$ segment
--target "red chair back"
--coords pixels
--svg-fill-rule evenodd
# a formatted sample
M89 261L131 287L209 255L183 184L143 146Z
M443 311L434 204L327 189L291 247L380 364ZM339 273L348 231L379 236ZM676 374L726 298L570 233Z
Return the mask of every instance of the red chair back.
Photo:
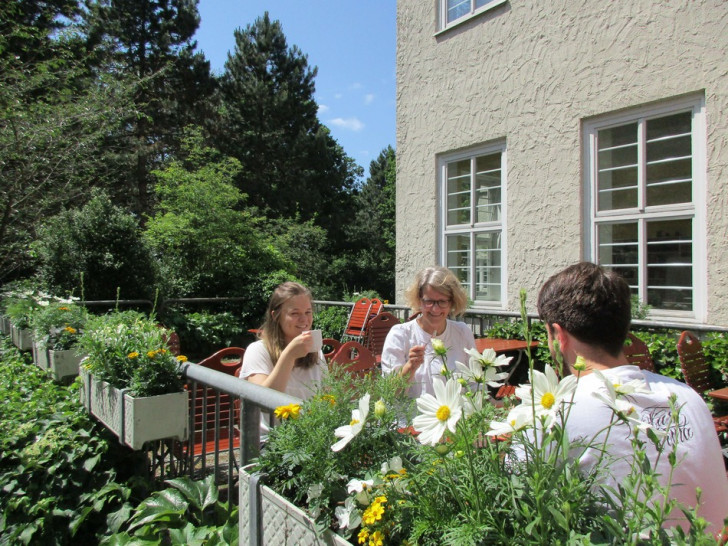
M329 364L330 368L336 366L341 366L350 374L356 377L360 377L377 370L376 360L371 351L361 344L355 341L350 341L343 344L339 350L332 358Z
M366 324L369 318L372 303L369 299L364 297L355 302L350 313L347 323L344 330L344 336L354 338L358 340L361 339L365 331Z
M376 359L380 359L386 338L391 328L395 325L400 323L397 317L391 313L384 311L369 321L367 328L366 340L365 344L368 349L372 352Z
M630 363L638 366L645 371L655 372L655 367L648 348L647 344L630 332L627 336L623 350L625 356Z
M686 330L681 333L677 346L678 355L685 382L699 393L703 394L704 392L712 389L710 377L710 370L705 358L701 342L695 334Z
M342 344L341 342L335 339L331 338L324 338L322 341L322 346L324 350L324 356L328 362L339 350Z

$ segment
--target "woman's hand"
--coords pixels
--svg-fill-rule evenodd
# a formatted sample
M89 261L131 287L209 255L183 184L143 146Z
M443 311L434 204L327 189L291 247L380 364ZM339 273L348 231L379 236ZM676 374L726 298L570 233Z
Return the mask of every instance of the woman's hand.
M424 362L425 352L425 345L415 345L410 348L407 361L402 368L402 375L407 374L411 380L414 376L416 371Z
M314 340L310 331L306 331L293 338L284 351L289 354L295 359L304 357L313 351Z

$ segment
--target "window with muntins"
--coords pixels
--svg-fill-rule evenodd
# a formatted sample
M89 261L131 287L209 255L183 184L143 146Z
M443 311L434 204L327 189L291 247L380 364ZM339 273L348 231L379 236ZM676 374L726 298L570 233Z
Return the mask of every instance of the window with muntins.
M590 160L591 252L594 262L619 272L629 283L633 293L655 313L686 317L695 316L700 307L699 278L705 268L698 243L703 229L696 198L704 187L704 142L702 101L647 111L630 119L624 118L594 123L587 127L588 153Z
M444 30L469 18L489 10L506 2L506 0L439 0L439 19L438 30Z
M443 226L442 235L443 263L456 274L471 299L476 303L491 304L500 304L503 297L503 267L502 250L503 214L502 207L504 182L503 151L499 149L483 153L477 153L464 156L442 158L440 162L442 177Z

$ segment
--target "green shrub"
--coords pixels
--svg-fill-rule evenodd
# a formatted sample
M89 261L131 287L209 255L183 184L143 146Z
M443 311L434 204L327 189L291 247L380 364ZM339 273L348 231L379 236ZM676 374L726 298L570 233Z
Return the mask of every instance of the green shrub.
M43 283L56 292L74 293L88 300L116 299L119 294L125 299L151 299L154 293L155 278L153 261L141 234L137 219L134 215L114 205L106 194L98 191L83 208L65 211L49 219L41 229L35 248L39 261L38 274Z
M316 313L314 321L314 327L322 330L322 336L325 338L331 338L340 340L344 331L349 316L350 308L341 306L327 306Z

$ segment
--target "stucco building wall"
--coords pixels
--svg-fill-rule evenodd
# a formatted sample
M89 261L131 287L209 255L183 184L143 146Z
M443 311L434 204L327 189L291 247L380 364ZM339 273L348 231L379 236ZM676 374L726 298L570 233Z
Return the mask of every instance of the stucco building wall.
M436 33L436 0L398 0L397 79L397 301L417 269L439 262L437 155L505 139L507 175L504 189L506 289L506 309L517 310L519 288L528 289L531 310L540 284L551 274L566 265L584 258L582 123L589 118L683 95L704 93L707 116L707 181L708 323L728 325L728 252L728 190L728 3L721 0L604 2L599 0L537 2L511 1L445 32Z

